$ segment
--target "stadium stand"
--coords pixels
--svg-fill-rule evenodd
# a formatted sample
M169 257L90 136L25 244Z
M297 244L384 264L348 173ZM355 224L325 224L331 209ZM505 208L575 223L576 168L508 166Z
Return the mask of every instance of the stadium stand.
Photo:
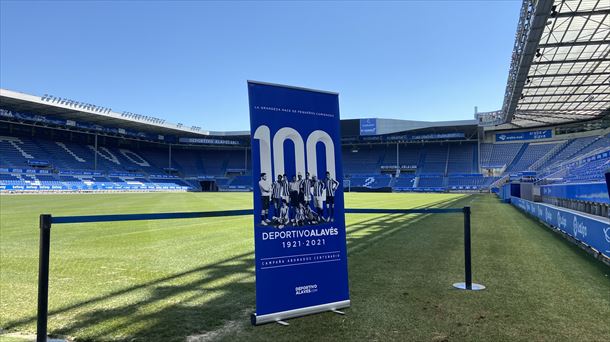
M199 191L203 190L238 191L251 191L251 170L248 164L249 138L246 133L236 138L191 138L183 141L178 136L164 135L163 126L173 123L157 122L152 132L137 132L133 125L125 128L112 127L112 123L119 125L125 121L117 122L108 117L108 126L101 126L97 123L70 120L44 115L44 105L34 113L24 113L11 108L0 108L0 190L29 191L61 190L66 191L118 190L139 191L176 190ZM603 123L599 128L604 133L575 133L562 138L556 135L542 136L543 140L511 141L502 129L502 139L494 141L494 131L487 133L478 141L477 125L475 121L470 127L469 139L465 134L455 134L455 127L448 123L446 127L429 131L419 128L416 135L410 136L400 131L398 136L348 137L342 148L344 178L353 191L486 191L505 182L510 176L525 171L537 171L537 180L548 183L559 182L566 183L596 181L601 180L601 168L608 166L604 159L591 159L593 155L606 151L610 143L608 132ZM577 127L576 132L587 132L583 127ZM94 134L101 136L96 146ZM32 123L45 125L35 129ZM546 134L544 129L535 134ZM19 104L30 100L17 100Z
M383 175L375 174L365 175L359 174L357 175L353 175L347 179L349 180L349 186L353 192L353 190L378 189L389 188L392 177L388 175Z
M385 154L383 149L374 145L366 146L367 145L356 148L342 148L343 162L346 175L355 174L374 174L379 173Z
M474 173L478 172L476 153L476 144L450 144L448 148L449 148L449 152L447 170L449 175L457 173Z
M92 145L19 136L2 135L0 139L0 186L9 186L15 189L72 190L118 189L123 190L195 190L199 188L196 178L202 176L211 177L221 191L251 190L251 177L244 164L244 149L176 148L172 150L171 165L177 172L177 179L160 178L154 176L169 177L164 169L170 164L167 153L164 148L129 149L116 146L98 146L97 170L94 171L94 149ZM477 172L477 145L472 143L453 143L449 144L408 144L399 147L399 163L418 167L415 174L397 172L395 177L381 176L381 165L393 165L397 163L395 145L364 145L357 148L342 148L346 173L353 189L381 189L390 187L400 191L427 188L454 190L477 190L486 189L500 177L485 177ZM608 166L605 160L592 160L585 166L577 163L579 157L610 147L610 138L606 136L588 136L542 143L481 143L481 165L505 168L505 175L531 169L539 170L539 178L559 179L563 182L575 182L600 180L603 168ZM50 174L24 174L29 170L46 171ZM239 170L241 175L226 175L231 170ZM42 164L33 168L32 161L37 161ZM65 175L66 170L75 175ZM20 171L10 173L8 169Z
M547 160L545 164L540 165L537 169L542 169L546 165L550 166L558 162L564 161L569 159L574 156L581 151L587 146L588 146L598 138L593 136L591 137L586 137L573 139L569 140L564 144L562 149L558 151Z
M417 182L417 187L422 188L439 188L444 186L444 177L440 176L428 175L421 175L420 174L418 184Z
M484 168L502 168L509 165L515 158L520 151L524 148L524 144L518 143L496 144L485 143L481 145L481 166Z
M422 174L438 174L445 175L447 171L448 151L449 145L425 145L422 151L420 160L421 164L421 169L418 165L418 172Z
M520 151L512 162L507 169L508 172L514 172L518 171L529 170L529 167L535 162L542 158L548 153L555 147L557 143L531 143L526 145L524 149L520 150Z

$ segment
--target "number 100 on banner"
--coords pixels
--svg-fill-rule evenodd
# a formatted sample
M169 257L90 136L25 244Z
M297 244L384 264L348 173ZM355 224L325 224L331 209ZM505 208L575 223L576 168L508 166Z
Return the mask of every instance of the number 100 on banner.
M340 145L340 124L338 94L301 88L249 81L248 86L251 124L256 278L256 312L252 317L253 324L261 324L349 306L343 187L343 176Z

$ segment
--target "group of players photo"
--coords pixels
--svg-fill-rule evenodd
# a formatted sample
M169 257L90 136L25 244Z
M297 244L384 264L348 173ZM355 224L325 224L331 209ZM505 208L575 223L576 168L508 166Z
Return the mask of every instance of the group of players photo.
M311 175L307 172L304 179L300 173L290 179L285 175L278 175L274 182L269 182L267 173L261 173L259 181L262 208L260 225L271 226L281 229L287 226L297 226L314 225L334 221L334 196L340 182L331 178L329 171L323 180Z

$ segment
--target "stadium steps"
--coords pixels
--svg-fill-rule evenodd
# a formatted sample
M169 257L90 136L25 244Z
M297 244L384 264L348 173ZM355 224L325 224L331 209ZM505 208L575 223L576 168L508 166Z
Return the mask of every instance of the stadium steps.
M447 150L445 163L445 167L444 171L443 176L447 176L448 173L449 161L451 151L450 149L451 145L449 143L447 146Z
M425 146L422 146L417 165L417 172L419 175L422 171L424 166L427 153L426 148Z
M586 137L582 138L577 138L573 140L570 145L566 146L566 148L553 158L545 165L544 169L548 169L554 165L559 164L576 156L580 153L585 150L597 140L600 138L598 137Z
M576 154L573 156L587 154L595 150L604 148L610 146L610 137L608 136L600 136L590 144L584 148Z
M65 151L70 155L77 161L83 163L84 163L87 161L77 155L63 143L61 142L55 142L57 146L58 146Z
M534 163L530 165L529 169L532 170L537 170L541 168L546 163L564 150L572 143L575 141L562 141L564 142L557 143L555 147L554 147L547 153L535 162Z
M528 147L529 145L528 143L524 143L513 159L510 164L506 167L506 171L512 171L513 167L518 164Z
M474 149L473 154L472 169L475 173L479 173L481 171L479 167L479 158L478 160L479 151L478 146L475 145L473 148Z
M197 155L197 157L195 161L196 166L198 170L200 170L203 174L207 174L206 171L206 167L202 157L203 156Z

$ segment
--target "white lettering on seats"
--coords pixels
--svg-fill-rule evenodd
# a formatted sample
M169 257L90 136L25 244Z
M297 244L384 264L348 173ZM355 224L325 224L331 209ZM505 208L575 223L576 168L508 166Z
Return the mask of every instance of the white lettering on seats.
M120 153L129 160L135 164L145 167L150 167L150 164L140 156L134 152L129 150L123 149L119 149Z
M78 156L65 145L64 143L60 142L56 142L56 144L62 148L69 154L75 158L78 162L82 162L82 163L86 162L86 160Z
M17 143L22 144L24 144L20 139L12 137L0 136L0 141L5 141L12 145L15 149L19 151L22 156L27 159L34 159L34 156L33 156L25 151L19 146L18 147Z
M97 151L97 154L106 159L120 166L120 162L116 156L105 147L99 147ZM95 147L91 145L87 145L91 150L95 152ZM101 153L101 151L105 152L106 153Z

